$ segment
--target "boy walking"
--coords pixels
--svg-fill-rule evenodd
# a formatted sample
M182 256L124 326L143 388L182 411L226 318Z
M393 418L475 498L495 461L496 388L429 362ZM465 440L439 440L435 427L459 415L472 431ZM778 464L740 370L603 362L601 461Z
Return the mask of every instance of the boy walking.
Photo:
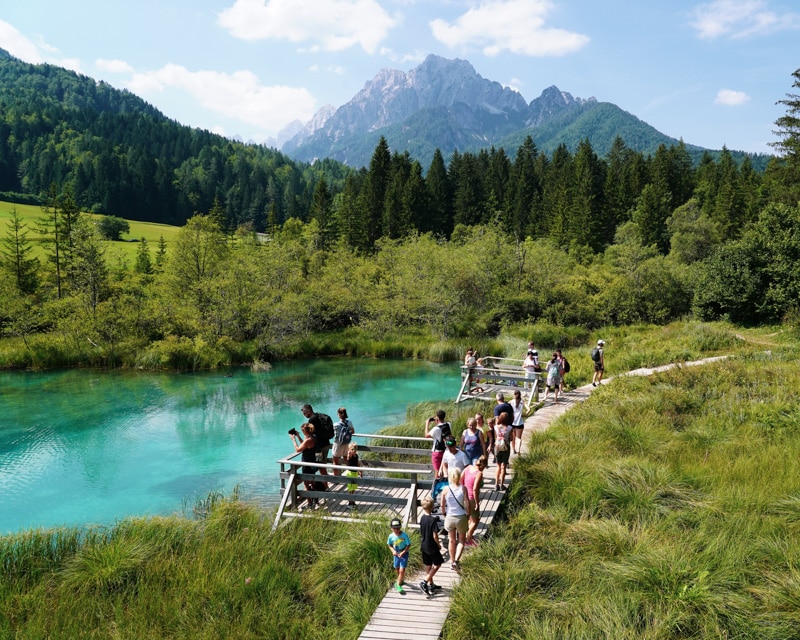
M434 503L431 497L425 497L421 502L424 514L420 520L421 548L421 554L426 573L425 580L421 581L419 585L421 590L430 597L442 587L433 583L433 578L443 563L438 534L439 517L431 515Z
M397 574L397 581L394 589L401 594L405 593L403 588L405 572L407 567L410 548L410 537L401 528L402 524L400 520L395 517L390 524L392 531L388 538L387 543L393 556L393 566L396 570Z

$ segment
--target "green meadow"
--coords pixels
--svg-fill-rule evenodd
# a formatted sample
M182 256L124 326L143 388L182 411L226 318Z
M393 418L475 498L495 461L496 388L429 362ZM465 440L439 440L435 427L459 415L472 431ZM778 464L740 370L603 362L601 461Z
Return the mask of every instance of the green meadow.
M106 257L109 264L118 264L122 261L130 265L134 263L139 244L142 239L146 240L150 247L152 255L156 251L161 236L169 248L180 228L164 224L127 220L130 227L129 233L123 234L121 241L103 241L106 253ZM45 213L41 207L36 205L17 204L4 201L0 201L0 239L6 237L12 210L16 208L22 222L27 226L29 239L34 249L34 255L41 258L44 254L44 250L41 237L37 230L40 220L45 217ZM96 214L85 213L92 219L97 221L101 216Z
M516 477L501 519L480 546L463 559L463 577L443 632L446 640L479 638L548 639L799 638L800 628L800 359L793 327L776 327L741 331L725 325L679 324L607 335L609 364L619 357L615 371L664 363L677 353L695 359L727 352L731 358L698 367L681 367L648 377L622 376L610 382L531 441L529 453L514 461ZM0 638L165 638L356 638L392 581L385 522L356 526L313 519L290 522L271 534L272 514L233 496L211 496L186 517L134 519L107 530L30 531L0 539ZM415 432L432 407L417 404L397 432ZM450 412L457 426L480 405L460 405ZM587 346L574 346L573 361L582 380ZM412 563L419 565L418 541L414 539Z

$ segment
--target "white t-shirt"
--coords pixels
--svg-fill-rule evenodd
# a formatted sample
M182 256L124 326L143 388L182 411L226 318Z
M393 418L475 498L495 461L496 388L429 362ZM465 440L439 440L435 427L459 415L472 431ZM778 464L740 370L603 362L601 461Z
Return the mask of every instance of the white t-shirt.
M523 411L525 406L524 402L520 401L519 407L514 402L510 403L514 410L513 423L514 426L520 426L524 424Z
M458 448L455 453L451 453L449 449L444 452L442 460L442 466L447 466L448 474L450 469L457 468L462 471L468 466L470 466L471 462L463 451Z
M436 444L441 438L441 428L437 423L434 427L429 430L429 434L433 441L432 449L431 450L432 452L436 450Z

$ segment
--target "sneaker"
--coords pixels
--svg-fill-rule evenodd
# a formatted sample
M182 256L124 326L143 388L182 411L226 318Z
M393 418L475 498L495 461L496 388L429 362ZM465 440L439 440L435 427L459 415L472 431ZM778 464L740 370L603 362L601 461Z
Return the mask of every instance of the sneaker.
M593 387L597 387L597 384L593 382L592 385Z
M395 589L398 593L403 594L405 593L403 587L399 584L395 584Z
M500 485L498 484L499 485L495 485L495 489L494 490L499 492L501 489Z
M425 593L425 594L430 595L431 591L430 590L427 582L423 580L419 584L420 589Z
M453 562L451 565L451 569L456 572L458 572L460 569L459 563L457 562Z
M508 488L504 485L500 485L497 490L500 491L504 491Z
M432 592L440 591L444 588L443 587L439 585L431 583L429 586L429 590Z

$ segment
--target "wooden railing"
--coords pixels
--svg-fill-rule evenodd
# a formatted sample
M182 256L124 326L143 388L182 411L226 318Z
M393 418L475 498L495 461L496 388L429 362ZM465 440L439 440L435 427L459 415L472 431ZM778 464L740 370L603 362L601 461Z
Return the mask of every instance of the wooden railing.
M494 395L498 390L510 394L515 389L521 389L526 408L530 409L531 403L538 400L541 383L541 373L537 373L532 377L527 377L523 369L521 360L488 356L482 359L484 365L471 367L461 366L462 384L455 402L457 403L470 399L494 400Z
M300 505L306 500L328 500L334 497L351 499L361 507L402 509L403 527L416 523L420 498L432 489L433 470L429 460L425 463L401 460L403 458L428 456L432 442L430 438L360 434L356 433L353 437L366 439L367 444L358 444L360 467L343 465L303 462L298 452L278 461L280 468L281 499L272 530L278 527L283 517L298 514ZM328 483L328 491L305 489L304 481ZM426 448L419 448L387 445L386 442L425 442ZM329 475L303 473L303 466L329 470ZM330 474L334 471L341 473L350 470L361 472L363 477L355 477ZM346 484L356 484L359 490L353 495L341 491ZM361 489L374 489L367 493Z

